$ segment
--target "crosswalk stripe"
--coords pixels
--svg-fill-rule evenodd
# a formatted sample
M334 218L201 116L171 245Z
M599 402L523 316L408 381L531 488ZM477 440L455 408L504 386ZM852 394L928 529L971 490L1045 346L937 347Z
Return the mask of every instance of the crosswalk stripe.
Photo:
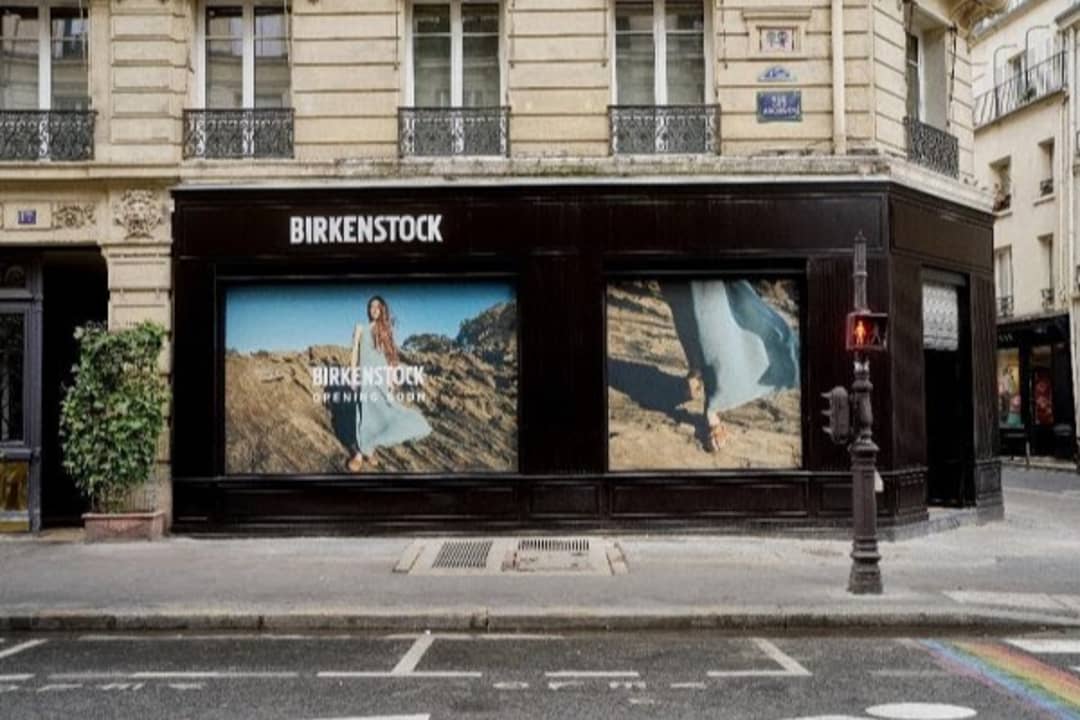
M1006 640L1008 643L1027 652L1035 654L1080 654L1080 639L1038 638L1015 638Z

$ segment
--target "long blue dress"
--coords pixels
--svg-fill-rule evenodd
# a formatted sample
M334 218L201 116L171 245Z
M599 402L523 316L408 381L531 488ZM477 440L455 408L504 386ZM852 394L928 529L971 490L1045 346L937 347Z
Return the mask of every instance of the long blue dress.
M676 330L691 369L701 373L706 399L706 413L713 414L734 408L775 391L799 386L799 358L798 337L779 314L762 300L748 281L703 280L662 284L662 292L671 309Z
M332 422L336 437L352 452L359 452L365 456L371 455L377 447L388 447L412 440L424 438L432 432L431 426L418 410L400 404L393 397L394 392L404 388L392 388L383 383L369 383L356 387L357 401L350 403L339 403L339 407L331 408ZM360 342L359 363L361 368L384 368L389 366L384 354L374 346L372 329L370 325L362 335Z

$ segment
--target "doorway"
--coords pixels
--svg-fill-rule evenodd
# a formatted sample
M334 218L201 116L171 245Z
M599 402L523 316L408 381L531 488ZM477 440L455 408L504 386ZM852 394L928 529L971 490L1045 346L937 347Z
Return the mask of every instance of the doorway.
M42 499L42 523L45 528L82 524L81 515L86 509L85 502L72 480L63 468L59 429L60 405L65 388L71 384L73 367L78 361L78 346L74 336L75 328L88 322L106 322L108 306L107 272L104 258L96 251L46 253L42 260L43 294L42 411L42 458L41 477Z
M962 506L974 503L974 479L972 475L973 443L972 388L971 377L969 325L965 320L968 305L963 276L936 272L924 274L923 290L925 410L926 416L927 505Z

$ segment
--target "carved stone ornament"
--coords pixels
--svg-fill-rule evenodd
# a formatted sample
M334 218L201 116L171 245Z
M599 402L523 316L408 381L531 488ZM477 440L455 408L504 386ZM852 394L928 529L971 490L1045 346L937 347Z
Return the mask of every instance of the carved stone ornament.
M53 222L56 227L70 229L80 228L95 224L95 206L91 203L86 204L58 204L53 211Z
M124 192L114 209L115 223L126 229L125 239L137 238L141 237L148 238L152 237L153 230L162 223L164 216L162 202L153 191L145 190L129 190Z

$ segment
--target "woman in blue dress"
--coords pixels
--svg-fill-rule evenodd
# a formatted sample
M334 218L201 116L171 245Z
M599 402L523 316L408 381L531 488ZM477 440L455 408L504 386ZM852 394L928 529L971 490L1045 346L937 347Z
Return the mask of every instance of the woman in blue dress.
M717 451L727 439L727 431L720 419L720 413L782 389L799 387L799 357L798 338L778 312L764 302L748 281L702 280L661 284L662 293L671 310L676 331L685 353L690 371L688 377L689 382L703 382L705 398L705 416L708 427L708 450Z
M331 409L335 435L352 454L345 466L352 473L361 472L366 465L372 464L376 448L390 446L425 437L431 433L431 426L418 410L400 404L394 399L395 389L390 380L388 370L399 363L398 351L394 341L390 310L384 299L375 295L367 303L368 324L366 330L362 322L355 326L351 348L351 366L354 371L354 383L350 390L354 402L339 404ZM369 378L368 382L360 384L361 377Z

